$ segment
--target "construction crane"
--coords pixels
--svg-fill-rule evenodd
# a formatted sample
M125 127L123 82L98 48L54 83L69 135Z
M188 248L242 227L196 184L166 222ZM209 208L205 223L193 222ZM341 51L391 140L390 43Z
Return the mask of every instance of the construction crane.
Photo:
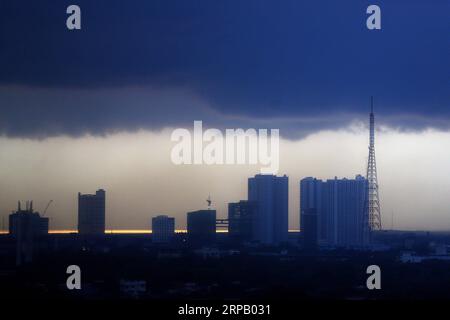
M44 217L49 207L53 201L54 200L50 200L45 208L45 210L43 212L42 217Z

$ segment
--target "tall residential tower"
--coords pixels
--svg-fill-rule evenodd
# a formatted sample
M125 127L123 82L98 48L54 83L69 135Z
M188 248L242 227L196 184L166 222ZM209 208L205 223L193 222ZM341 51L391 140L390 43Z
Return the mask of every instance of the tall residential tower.
M364 218L363 214L367 187L367 180L358 174L354 179L329 179L325 181L310 177L302 179L300 183L300 211L301 231L305 240L305 245L312 247L317 242L322 245L344 247L359 247L363 246Z
M256 204L256 209L253 221L253 240L257 241L261 243L274 245L288 241L288 176L263 175L258 174L253 177L248 179L248 200Z

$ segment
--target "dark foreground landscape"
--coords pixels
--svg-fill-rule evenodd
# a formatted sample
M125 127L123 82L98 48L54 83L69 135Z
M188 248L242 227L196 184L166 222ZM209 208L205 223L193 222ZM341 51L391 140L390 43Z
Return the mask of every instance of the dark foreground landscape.
M439 234L404 232L383 232L378 235L378 247L370 251L337 249L307 250L296 244L295 239L299 234L291 234L292 241L282 246L268 247L234 243L228 239L226 234L219 235L217 240L209 246L191 244L180 233L172 244L153 244L150 235L126 235L114 234L94 239L81 239L75 234L51 234L41 239L33 248L33 257L31 262L16 266L15 240L4 234L0 239L1 260L0 275L1 291L10 299L25 299L92 300L104 299L147 300L298 300L401 300L450 299L450 260L446 250L450 235ZM378 265L381 270L381 290L369 290L366 285L368 275L365 270L371 265ZM70 265L78 265L81 271L81 290L69 290L66 285L67 278L71 275L65 272Z

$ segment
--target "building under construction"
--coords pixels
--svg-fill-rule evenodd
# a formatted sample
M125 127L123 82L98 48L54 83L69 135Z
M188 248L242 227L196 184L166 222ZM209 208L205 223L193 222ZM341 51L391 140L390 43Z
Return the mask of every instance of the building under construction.
M27 202L25 210L21 208L21 204L19 201L17 211L9 215L9 235L14 238L16 242L16 265L20 265L23 263L28 263L32 261L33 253L35 245L39 238L47 234L49 229L49 218L41 217L39 213L33 211L33 201Z
M27 202L25 210L21 208L21 204L19 201L17 211L10 214L9 219L9 234L15 237L19 236L21 234L29 234L33 236L38 236L47 234L49 229L49 217L41 217L39 213L33 211L33 201Z

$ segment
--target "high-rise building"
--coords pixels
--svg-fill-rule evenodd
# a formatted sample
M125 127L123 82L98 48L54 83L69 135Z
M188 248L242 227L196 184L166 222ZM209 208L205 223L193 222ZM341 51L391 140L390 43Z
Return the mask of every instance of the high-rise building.
M215 240L216 230L216 210L209 209L205 210L200 210L187 213L187 227L188 237L190 241L194 241L201 242L207 244Z
M257 204L256 214L253 220L253 239L264 244L278 244L288 240L288 176L278 177L274 175L263 175L259 174L254 177L248 179L248 200Z
M104 234L105 230L105 191L102 189L98 189L95 194L78 194L78 230L79 234L88 235L100 235Z
M175 218L164 215L159 215L152 218L152 238L153 242L162 243L166 243L170 242L173 238L175 233Z
M235 240L244 241L248 241L252 240L253 236L253 220L255 219L257 206L255 202L245 201L247 200L242 200L236 203L228 203L228 233L231 238Z
M326 230L325 219L321 219L322 205L322 189L323 181L311 177L307 177L300 181L300 229L302 233L306 231L309 226L306 225L306 218L304 218L304 213L311 212L308 210L315 210L317 218L316 225L317 229L315 233L317 237L317 240L326 238Z
M9 219L9 234L15 237L20 233L29 234L33 237L39 236L43 235L48 234L49 226L49 218L45 217L41 217L38 212L33 211L32 202L30 204L25 210L22 210L19 202L17 211L10 214Z
M331 179L324 182L313 178L305 178L300 183L300 218L302 231L308 232L306 228L311 227L306 224L307 219L306 215L310 209L315 209L317 216L317 224L314 228L317 233L319 242L326 245L337 246L362 246L364 238L364 205L366 197L367 181L364 177L357 175L355 179Z
M22 211L20 201L18 204L18 209L9 216L9 233L16 241L16 265L20 266L23 262L27 263L32 261L33 254L36 248L34 243L42 236L48 234L49 224L49 219L45 217L41 217L39 213L33 211L32 201L27 203L26 209Z
M309 208L302 211L302 223L303 227L302 231L303 241L303 248L307 250L315 250L318 245L318 233L317 220L318 222L317 215L317 209L313 208Z

